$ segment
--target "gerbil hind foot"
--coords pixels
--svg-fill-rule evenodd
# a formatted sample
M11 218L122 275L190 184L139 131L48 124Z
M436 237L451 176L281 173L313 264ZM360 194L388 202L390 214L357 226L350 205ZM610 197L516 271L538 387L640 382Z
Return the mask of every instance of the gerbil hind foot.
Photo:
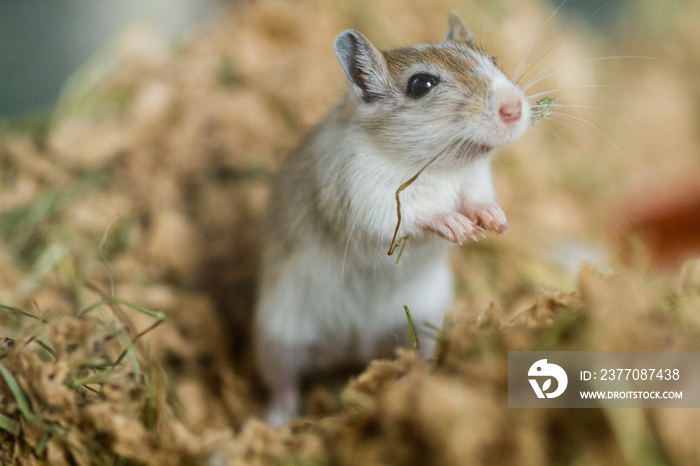
M499 205L495 203L472 203L464 201L461 209L465 216L467 217L482 229L499 234L505 234L508 230L508 225L505 214Z
M282 386L274 388L265 415L265 421L273 427L279 427L292 419L298 415L299 403L300 396L298 387L296 383L287 383Z

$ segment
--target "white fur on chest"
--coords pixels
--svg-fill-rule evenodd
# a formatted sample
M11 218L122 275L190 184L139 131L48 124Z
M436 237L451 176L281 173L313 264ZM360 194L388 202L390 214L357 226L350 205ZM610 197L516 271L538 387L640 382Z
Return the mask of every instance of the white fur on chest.
M422 165L409 164L380 153L358 132L346 129L326 136L327 139L319 141L320 149L335 159L327 162L336 166L331 170L333 177L322 181L335 186L327 188L345 191L334 195L349 200L345 214L347 230L381 242L388 250L398 220L396 196L397 190L429 162L434 154L421 154ZM407 236L421 239L425 234L420 225L421 218L436 212L452 212L459 211L460 204L465 197L472 202L494 202L494 195L490 170L490 155L474 160L466 160L457 168L436 170L429 166L416 180L399 193L401 205L401 223L397 238ZM352 147L352 152L343 154L331 148ZM405 154L408 160L418 158L413 154ZM435 237L434 241L443 241Z

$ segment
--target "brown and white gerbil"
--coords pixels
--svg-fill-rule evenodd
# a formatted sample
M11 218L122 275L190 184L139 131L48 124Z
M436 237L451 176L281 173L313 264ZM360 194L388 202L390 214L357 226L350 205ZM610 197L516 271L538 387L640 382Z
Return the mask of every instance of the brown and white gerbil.
M484 230L501 233L507 230L506 216L496 203L490 168L491 160L496 149L521 137L530 123L530 108L523 94L501 71L490 56L477 46L466 26L452 13L443 43L423 44L381 52L356 30L343 31L334 42L334 51L352 88L346 96L286 159L274 183L264 231L262 268L255 322L256 367L271 392L268 421L277 425L297 414L301 374L345 362L365 362L392 349L407 325L403 306L407 304L419 329L425 321L440 327L453 295L453 279L447 257L450 244L473 241ZM395 193L401 185L447 147L401 195L402 219L397 237L410 237L398 266L387 254L397 221ZM423 338L423 354L429 355L434 345Z

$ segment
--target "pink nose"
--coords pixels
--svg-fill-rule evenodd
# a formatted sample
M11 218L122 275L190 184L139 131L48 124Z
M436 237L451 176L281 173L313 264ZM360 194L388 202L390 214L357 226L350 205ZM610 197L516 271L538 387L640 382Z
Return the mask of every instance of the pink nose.
M502 121L506 123L510 123L518 121L520 119L522 111L522 105L520 101L516 101L514 102L509 102L502 105L499 109L499 115Z

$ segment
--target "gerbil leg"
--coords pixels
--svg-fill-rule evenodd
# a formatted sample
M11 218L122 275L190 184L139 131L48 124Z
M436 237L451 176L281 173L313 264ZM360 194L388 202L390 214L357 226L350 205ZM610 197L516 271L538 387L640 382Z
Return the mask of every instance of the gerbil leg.
M484 230L491 231L502 235L508 231L508 224L504 213L500 206L495 203L473 203L467 200L463 200L461 207L461 212L473 222Z
M298 415L300 399L299 384L301 369L305 362L306 352L295 345L289 345L269 340L264 344L259 344L256 353L258 371L263 381L270 391L270 398L265 416L265 420L273 426L277 427L292 419Z
M449 241L461 244L468 241L474 240L479 236L480 229L474 222L462 214L456 213L441 213L428 216L419 224L424 229L436 233L445 239Z
M298 380L289 379L282 382L278 382L273 388L265 417L267 422L273 427L278 427L298 415L299 407L299 401L300 397Z
M491 172L490 162L490 158L485 158L480 161L475 162L470 175L470 179L465 181L460 204L458 211L473 221L476 225L485 230L501 234L507 232L508 226L504 212L496 202Z

